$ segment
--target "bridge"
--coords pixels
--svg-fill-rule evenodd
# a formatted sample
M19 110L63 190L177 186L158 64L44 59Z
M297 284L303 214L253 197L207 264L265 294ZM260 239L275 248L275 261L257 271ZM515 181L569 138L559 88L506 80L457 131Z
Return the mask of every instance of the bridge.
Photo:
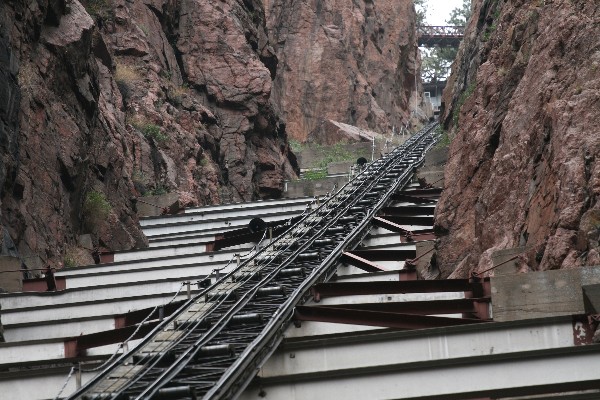
M465 26L417 26L418 42L418 46L423 47L458 47L464 36L465 30Z

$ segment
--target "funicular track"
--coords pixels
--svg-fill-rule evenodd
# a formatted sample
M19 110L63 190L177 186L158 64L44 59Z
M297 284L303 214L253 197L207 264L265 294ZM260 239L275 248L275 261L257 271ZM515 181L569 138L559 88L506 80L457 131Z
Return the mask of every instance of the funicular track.
M410 181L414 168L422 163L425 153L435 142L434 125L429 125L385 157L370 164L356 177L268 245L244 261L236 268L210 287L188 301L158 326L135 348L120 357L68 399L86 400L181 399L232 399L243 390L256 373L257 369L275 349L281 340L282 334L293 315L294 307L307 301L310 287L331 277L343 252L354 249L367 233L372 219L381 208L386 206L394 193Z

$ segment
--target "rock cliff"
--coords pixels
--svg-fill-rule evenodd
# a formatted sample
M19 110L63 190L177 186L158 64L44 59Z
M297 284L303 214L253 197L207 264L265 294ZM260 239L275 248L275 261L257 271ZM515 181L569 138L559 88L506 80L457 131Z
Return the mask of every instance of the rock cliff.
M25 258L32 254L52 263L62 259L67 248L75 245L78 234L93 232L94 245L116 250L144 246L146 240L140 232L135 214L136 198L146 193L177 192L180 205L226 202L281 195L284 177L295 176L295 160L288 148L285 130L269 99L278 60L267 38L263 5L257 0L211 2L190 0L57 0L5 0L0 3L0 176L1 220Z
M286 122L288 135L303 142L309 136L317 142L325 142L327 121L332 120L383 133L389 132L410 120L410 112L414 110L415 98L415 80L420 61L417 49L415 27L416 19L412 0L387 1L383 0L356 0L352 1L318 0L303 2L284 0L264 0L269 33L280 64L273 85L273 99Z
M600 204L600 53L600 2L585 0L479 0L474 2L474 12L444 95L445 106L444 123L452 138L446 174L446 187L437 210L436 227L443 236L438 246L438 260L443 276L466 276L472 271L482 271L492 266L491 255L495 250L521 246L526 248L520 259L522 271L555 269L599 264Z

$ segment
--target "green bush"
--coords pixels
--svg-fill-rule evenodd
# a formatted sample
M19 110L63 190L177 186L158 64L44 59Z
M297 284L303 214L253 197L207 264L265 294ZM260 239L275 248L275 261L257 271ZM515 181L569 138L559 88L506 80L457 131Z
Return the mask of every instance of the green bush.
M147 123L139 127L140 130L145 137L150 139L154 139L156 142L161 143L167 140L168 136L161 132L160 127L156 125L151 123Z
M63 260L63 266L66 268L72 268L77 267L77 262L74 257L70 255L66 255Z
M96 230L107 218L112 209L112 208L103 192L91 191L86 194L83 206L83 215L85 223L88 229L92 230Z
M144 194L144 196L148 196L163 195L169 193L169 192L168 188L162 185L157 185L155 188L148 191Z
M475 82L473 82L461 95L458 100L456 106L454 107L453 114L453 124L454 126L458 126L460 111L462 107L469 97L474 93L476 86Z
M308 180L318 180L326 178L327 174L327 173L326 169L318 169L316 170L311 170L304 172L303 177L303 179Z
M321 157L320 161L315 165L319 168L327 168L328 165L335 162L350 161L355 161L358 157L356 153L347 149L345 145L346 143L341 142L334 145L328 146L317 145L316 149Z
M301 152L302 151L304 147L303 144L298 141L294 139L289 139L289 144L292 151L292 152L297 153Z
M449 146L451 142L451 137L450 137L448 132L444 130L440 125L436 129L437 132L440 136L438 141L436 145L436 148L444 148Z
M96 20L111 20L114 16L114 12L111 0L83 0L82 4L88 13Z

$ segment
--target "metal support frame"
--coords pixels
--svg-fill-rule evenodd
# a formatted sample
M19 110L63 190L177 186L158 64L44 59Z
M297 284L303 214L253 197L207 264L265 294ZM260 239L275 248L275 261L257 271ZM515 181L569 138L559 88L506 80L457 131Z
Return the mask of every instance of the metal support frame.
M423 280L392 282L385 281L365 282L351 282L321 283L313 286L312 291L313 297L317 301L325 297L330 297L360 295L387 294L414 293L453 292L469 292L473 294L469 297L489 297L489 290L484 289L484 286L489 286L489 279L485 282L474 282L464 279L450 279L448 280Z
M418 42L418 46L433 47L437 46L446 47L458 47L464 36L465 32L465 26L417 26Z
M351 252L354 256L371 261L403 261L409 258L414 258L416 255L416 249L398 250L399 249L391 250L384 250L354 250Z
M433 187L431 188L426 188L406 190L401 191L398 193L414 196L425 197L436 198L440 196L443 190L443 188Z
M206 252L216 251L233 246L253 242L258 242L264 235L264 231L249 233L248 229L244 228L236 231L231 231L237 233L234 235L230 234L222 234L217 236L214 241L208 242L206 245ZM271 237L277 237L289 228L286 226L278 226L274 227L270 226L267 228L272 235Z
M403 216L389 215L385 215L384 219L394 224L399 226L404 225L417 225L424 226L433 225L434 221L433 216Z
M398 201L401 202L407 202L417 204L435 204L436 200L435 199L416 196L405 194L397 193L392 196L392 200Z
M361 257L354 252L344 252L341 257L341 261L345 263L350 264L358 268L367 272L379 272L386 271L386 269L372 262L365 258Z
M390 216L386 216L384 217L377 217L373 218L373 225L395 232L403 234L400 238L400 242L403 243L432 240L436 239L437 237L432 229L409 230L399 224L404 221L398 220L394 220L394 217ZM431 225L433 222L433 218L431 218Z
M479 320L488 320L489 316L478 316L478 310L481 305L486 306L490 304L491 298L469 298L467 299L435 300L421 301L409 301L374 303L340 304L329 305L325 307L332 309L337 308L341 308L349 310L356 310L391 313L423 315L452 314L471 314L471 319L475 314ZM309 307L321 308L324 306L306 306Z
M169 388L193 387L198 398L209 399L235 398L253 377L254 371L274 350L282 338L281 331L291 319L296 305L305 301L312 286L332 277L343 253L356 247L367 233L371 220L382 207L386 206L392 194L400 187L408 183L414 168L423 162L424 152L434 144L434 125L430 125L385 157L367 166L359 175L342 187L338 193L324 200L317 209L303 216L278 238L247 258L213 285L192 298L161 323L133 350L114 361L109 367L68 399L110 395L114 398L147 399L159 395ZM232 344L234 350L231 354L207 357L204 351L213 345ZM260 314L261 318L242 329L231 325L240 317L246 321L248 314ZM126 364L129 371L135 368L135 374L119 372ZM133 358L139 360L131 367L127 361Z
M383 207L379 215L382 216L390 215L395 216L411 217L412 216L428 216L433 215L434 211L434 207L416 206L402 206L398 207Z
M294 318L300 321L314 321L361 325L375 326L402 329L418 329L462 325L475 323L488 322L483 320L474 318L453 318L394 312L350 308L322 306L297 306L295 311Z

